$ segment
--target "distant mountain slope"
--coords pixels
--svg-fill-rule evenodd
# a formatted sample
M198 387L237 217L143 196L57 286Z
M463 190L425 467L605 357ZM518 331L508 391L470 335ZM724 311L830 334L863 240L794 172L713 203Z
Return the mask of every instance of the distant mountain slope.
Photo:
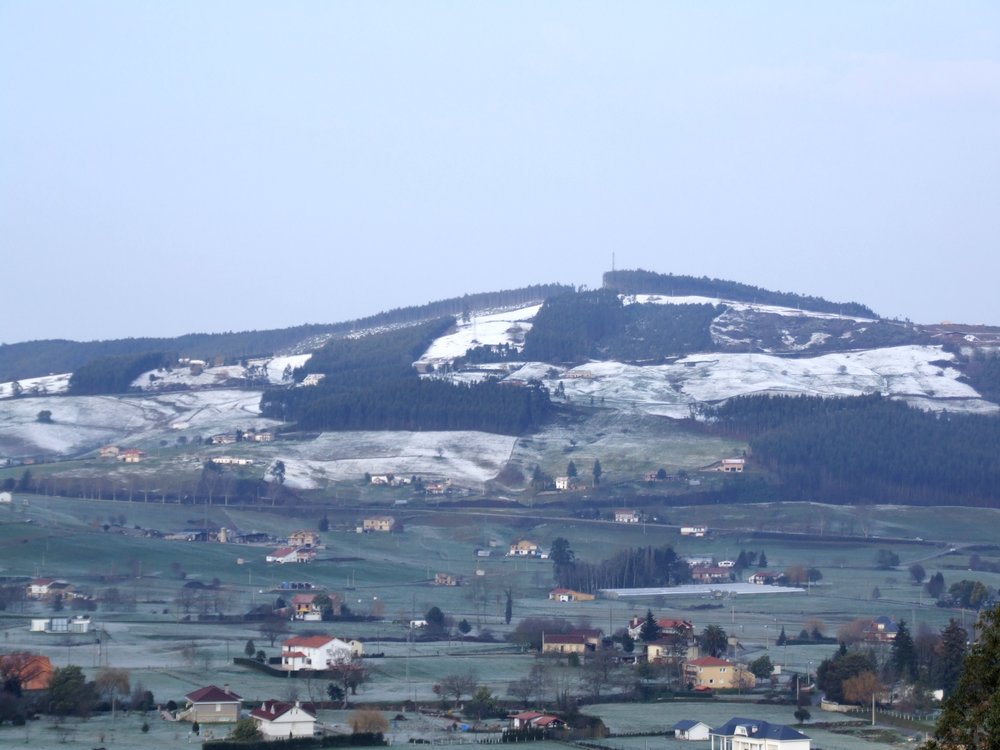
M854 302L831 302L820 297L773 291L742 283L713 278L663 274L637 269L606 272L603 277L604 288L627 294L655 294L673 296L693 296L714 297L736 301L777 305L806 310L875 319L879 317L867 306Z
M303 353L317 349L332 337L366 329L417 323L445 315L459 315L473 310L539 303L549 296L572 290L572 286L555 283L535 285L514 289L464 295L421 305L399 308L358 319L332 324L311 324L281 329L220 333L193 333L171 338L146 337L84 342L54 339L0 345L0 383L59 373L71 373L90 360L155 351L175 351L181 356L216 362L230 363L249 358L267 357L280 352Z

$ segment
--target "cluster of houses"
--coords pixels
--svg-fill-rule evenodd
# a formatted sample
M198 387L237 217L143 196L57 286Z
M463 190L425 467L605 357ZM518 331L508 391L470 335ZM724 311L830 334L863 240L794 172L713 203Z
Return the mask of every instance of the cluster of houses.
M309 530L299 530L289 535L287 544L274 550L266 555L265 561L269 563L285 564L292 563L305 563L312 562L316 556L316 551L319 547L321 542L320 536L317 532Z

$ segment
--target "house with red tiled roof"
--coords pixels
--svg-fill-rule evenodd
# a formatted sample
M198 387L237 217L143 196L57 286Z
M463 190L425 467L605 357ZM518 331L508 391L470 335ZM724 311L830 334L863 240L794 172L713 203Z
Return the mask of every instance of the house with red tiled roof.
M235 723L239 718L239 713L242 700L241 696L229 690L226 684L222 689L214 685L210 685L185 695L188 705L186 709L178 714L178 719L194 722L201 724L210 723Z
M265 700L260 707L251 711L250 715L265 740L277 740L298 737L313 737L316 721L316 715L310 703L304 706L298 701L291 703L274 700Z
M290 671L307 670L324 670L331 666L346 664L356 655L360 655L363 648L359 642L348 642L332 636L316 635L312 636L297 636L284 641L282 647L282 668Z
M312 548L306 547L293 547L285 546L277 549L270 553L266 557L266 562L283 564L288 563L302 563L309 562L315 559L316 553Z
M522 731L530 728L549 729L555 729L564 727L565 723L557 717L539 712L535 711L524 711L509 717L510 729L517 731Z
M48 656L19 652L0 656L0 673L9 678L17 678L21 690L28 691L43 690L47 689L54 669Z

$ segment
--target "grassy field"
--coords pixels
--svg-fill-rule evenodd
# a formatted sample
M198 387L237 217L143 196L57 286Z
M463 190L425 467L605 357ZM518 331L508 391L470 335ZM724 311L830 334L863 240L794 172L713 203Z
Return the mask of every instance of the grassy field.
M318 511L200 507L32 497L28 506L0 510L0 576L59 576L99 596L112 587L135 598L135 606L102 607L92 614L101 634L71 637L27 632L28 618L50 611L41 603L16 604L0 614L4 651L25 649L49 655L55 665L79 664L92 676L101 665L125 667L162 702L211 682L226 683L247 698L320 697L326 684L270 677L232 665L249 638L270 655L277 654L253 623L229 625L188 621L178 598L186 582L208 584L224 612L242 612L257 603L274 601L281 580L306 580L339 594L355 613L381 615L379 622L292 623L292 633L324 632L367 641L368 652L384 652L385 658L371 660L372 679L357 696L362 701L434 700L433 686L447 675L471 670L496 693L504 696L508 683L527 674L535 659L503 642L518 620L533 615L557 616L612 632L648 608L659 614L690 619L697 629L717 623L740 640L736 656L744 662L766 653L786 671L812 672L835 648L824 645L775 647L782 626L790 637L818 618L830 635L849 620L886 614L938 630L953 616L971 625L973 614L936 607L909 579L908 565L919 560L929 575L941 570L948 584L969 577L996 587L1000 574L968 571L968 546L993 540L1000 526L997 512L966 509L839 508L804 504L671 508L669 522L705 523L717 531L703 539L681 537L676 529L657 525L626 525L570 519L540 510L533 516L493 511L394 509L406 529L400 534L357 534L355 528L365 511L339 506L326 508L331 525L316 563L281 567L263 562L270 547L174 541L141 537L134 527L174 531L207 524L285 535L298 528L315 528ZM624 547L671 544L680 554L734 559L742 549L766 552L772 571L798 565L819 567L824 578L803 594L727 598L687 596L561 604L546 598L553 583L550 561L503 557L509 543L525 537L547 547L558 536L569 539L578 559L599 560ZM122 727L109 728L105 716L79 725L31 724L31 745L66 744L97 746L97 734L104 731L107 745L155 747L186 744L185 728L156 721L138 745L127 744ZM734 711L727 705L696 706L720 713L691 716L689 707L607 704L605 719L626 726L667 726L682 717L718 722L747 711L766 719L757 705ZM456 622L466 618L476 633L493 632L497 643L460 642L406 643L407 621L433 606L438 606ZM828 749L878 746L885 737L873 740L816 730L817 743ZM898 569L878 570L873 561L879 549L890 549L901 557ZM465 586L437 587L428 583L438 571L464 576ZM794 533L846 534L852 525L859 537L849 540L796 537ZM508 589L514 597L513 622L506 626L502 612ZM492 558L476 558L474 549L496 543ZM2 728L0 738L22 738L25 729ZM759 536L764 530L793 532L779 539ZM774 720L792 721L784 707ZM984 559L995 560L997 552L985 550Z

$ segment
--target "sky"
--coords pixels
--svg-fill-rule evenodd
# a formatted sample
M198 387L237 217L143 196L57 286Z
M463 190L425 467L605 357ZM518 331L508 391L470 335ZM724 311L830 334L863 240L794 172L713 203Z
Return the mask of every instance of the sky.
M730 279L773 289L865 303L883 315L927 322L1000 323L995 293L1000 267L1000 10L998 2L741 2L517 1L281 2L0 0L0 257L3 269L1 343L51 338L86 340L269 328L335 322L456 295L551 282L597 287L611 266Z

